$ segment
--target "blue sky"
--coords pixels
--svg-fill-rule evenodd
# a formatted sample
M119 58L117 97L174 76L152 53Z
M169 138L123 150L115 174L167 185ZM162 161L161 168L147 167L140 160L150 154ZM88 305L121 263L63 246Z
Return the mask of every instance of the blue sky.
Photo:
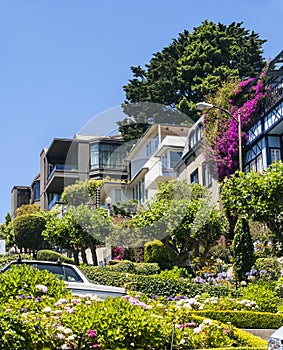
M166 46L185 29L191 31L205 19L223 23L242 22L245 28L259 33L260 37L267 40L264 49L265 58L273 58L283 49L281 36L282 30L283 0L201 0L197 1L185 0L145 0L141 1L129 0L59 0L0 0L0 118L1 122L0 155L2 173L0 179L0 222L4 222L5 213L10 210L10 195L13 185L29 185L39 170L39 155L42 149L49 146L53 138L58 137L66 138L71 137L96 116L120 105L124 100L123 87L131 77L130 66L143 65L149 61L153 54ZM98 123L103 123L102 117Z

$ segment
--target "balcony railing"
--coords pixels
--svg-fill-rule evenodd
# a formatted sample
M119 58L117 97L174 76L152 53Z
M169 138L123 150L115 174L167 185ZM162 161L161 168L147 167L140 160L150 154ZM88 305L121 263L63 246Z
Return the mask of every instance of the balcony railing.
M56 194L53 198L48 205L48 210L52 210L51 209L56 203L61 201L61 195L57 194Z
M60 171L64 171L62 172L66 171L71 172L73 171L76 172L78 171L78 167L75 165L56 164L55 164L52 169L48 177L48 179L55 173L53 172Z

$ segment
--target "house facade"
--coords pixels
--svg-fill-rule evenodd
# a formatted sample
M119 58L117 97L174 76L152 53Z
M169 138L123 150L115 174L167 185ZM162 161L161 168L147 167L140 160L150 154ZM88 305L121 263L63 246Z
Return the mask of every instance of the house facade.
M283 50L270 64L270 68L267 72L266 95L262 102L258 117L255 120L248 130L248 140L245 149L245 157L244 162L245 168L245 172L254 171L262 172L265 169L271 164L276 162L282 160L283 144Z
M56 204L61 203L61 195L65 187L78 181L84 181L87 179L101 179L105 178L123 180L127 180L127 169L125 160L126 152L123 146L124 143L120 135L103 136L87 135L82 135L76 134L73 139L62 139L58 138L54 139L49 147L42 150L40 154L40 171L30 186L14 186L11 195L12 202L11 211L13 218L17 208L24 204L29 204L38 203L42 209L49 210Z

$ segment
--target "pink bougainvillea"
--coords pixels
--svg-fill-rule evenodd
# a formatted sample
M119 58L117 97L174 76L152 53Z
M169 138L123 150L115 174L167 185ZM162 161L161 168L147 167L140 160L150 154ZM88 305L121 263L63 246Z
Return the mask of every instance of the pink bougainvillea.
M231 107L228 111L235 117L227 120L227 118L221 118L221 111L219 111L219 117L217 121L218 130L212 144L210 146L212 152L207 152L211 162L211 154L213 154L214 172L217 171L218 177L220 181L225 177L230 175L236 171L239 167L239 151L238 128L238 114L240 114L241 126L242 145L244 146L248 139L248 135L247 131L251 122L258 114L260 106L260 102L265 95L265 89L262 82L263 74L248 90L248 99L239 106L233 104L232 98L229 101ZM251 83L253 79L252 78L240 83L234 92L236 97L243 92L244 87Z

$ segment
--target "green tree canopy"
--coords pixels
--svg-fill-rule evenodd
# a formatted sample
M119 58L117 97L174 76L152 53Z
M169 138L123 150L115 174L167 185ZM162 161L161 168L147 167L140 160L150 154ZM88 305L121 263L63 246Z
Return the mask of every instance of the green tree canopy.
M74 184L65 187L63 192L62 195L62 201L66 203L67 205L78 206L82 204L93 204L93 200L95 196L96 190L97 189L101 187L104 181L105 180L87 180L85 181L78 181Z
M44 216L37 213L33 214L25 214L17 216L13 222L13 226L16 246L17 245L20 249L24 248L25 250L29 249L33 251L39 250L45 247L44 237L43 239L42 233L45 229L46 221Z
M194 121L198 116L195 105L198 102L204 100L207 94L215 93L222 83L232 77L243 79L256 76L265 65L262 46L265 40L259 38L259 34L244 28L241 23L233 23L226 25L206 20L190 33L186 30L159 52L155 53L144 69L140 66L131 67L133 77L124 88L126 99L123 105L124 112L137 123L156 122L179 123L186 123L189 117ZM160 104L155 106L149 103Z
M221 235L226 233L227 225L223 213L210 205L210 199L207 195L207 188L197 184L188 184L184 181L173 180L166 183L162 183L154 199L146 205L144 209L133 219L135 225L148 240L158 239L162 241L170 253L172 261L176 264L186 264L189 252L194 250L196 256L206 256L210 248Z
M86 249L90 248L92 252L92 256L94 264L97 265L96 249L96 245L104 242L106 237L111 230L112 225L105 209L89 209L87 205L82 204L76 207L70 205L62 218L55 212L48 214L46 228L43 233L46 240L52 244L71 251L74 255L75 264L79 264L78 256L80 251L82 253L84 262L87 263L86 257L84 254Z
M230 216L243 215L253 220L266 223L271 230L276 236L279 242L283 240L283 228L282 224L283 216L283 202L282 198L283 190L283 164L281 161L271 165L261 174L256 172L250 172L246 174L237 172L229 178L226 178L221 185L221 200L224 207Z

